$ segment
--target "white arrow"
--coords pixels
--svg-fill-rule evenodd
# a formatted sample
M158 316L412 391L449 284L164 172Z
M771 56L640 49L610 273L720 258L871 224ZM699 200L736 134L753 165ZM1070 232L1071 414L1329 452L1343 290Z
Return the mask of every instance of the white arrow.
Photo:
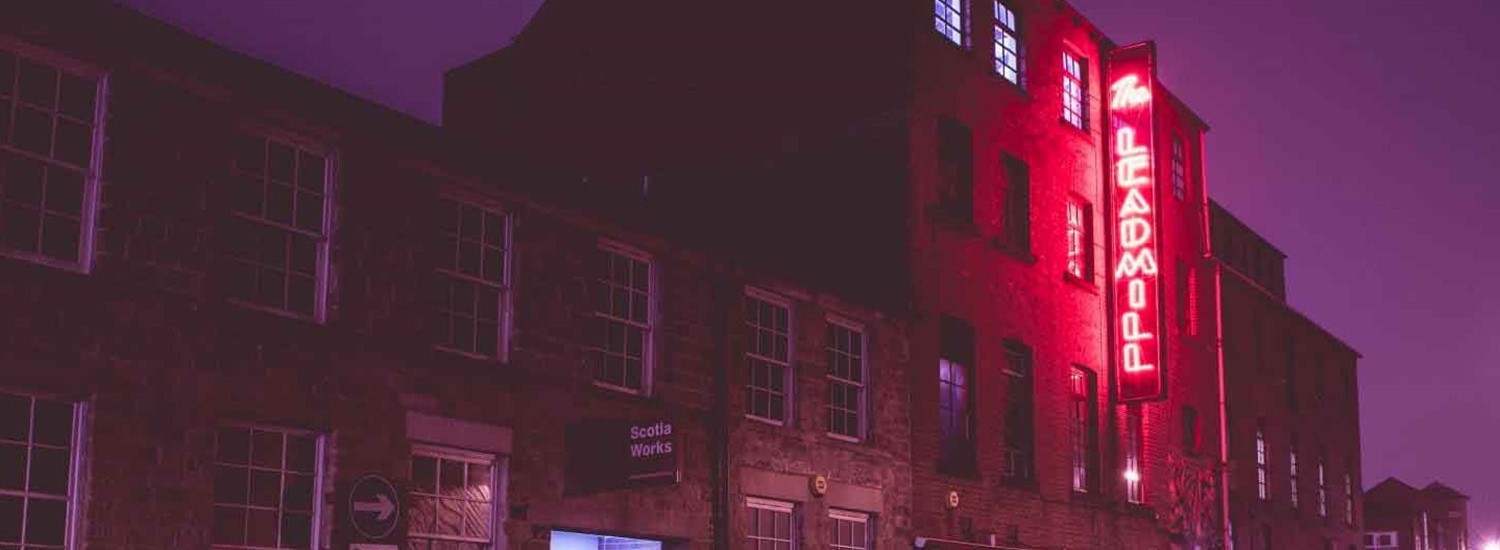
M372 512L377 514L376 519L379 521L386 521L396 509L394 503L382 494L376 494L377 501L373 502L365 501L352 503L354 512Z

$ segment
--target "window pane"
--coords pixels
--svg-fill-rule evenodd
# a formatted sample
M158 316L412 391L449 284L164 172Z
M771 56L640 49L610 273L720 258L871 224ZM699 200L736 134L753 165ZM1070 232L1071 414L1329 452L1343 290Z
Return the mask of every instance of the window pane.
M38 499L31 499L27 501L25 542L33 544L59 545L63 544L66 522L66 503L62 501Z
M214 498L216 503L243 504L248 502L248 473L246 469L221 465L216 467L215 474Z
M84 122L92 122L93 118L95 96L97 89L97 84L93 81L81 78L64 72L61 76L60 97L58 108L61 113ZM4 88L4 82L3 75L0 75L0 89Z
M4 443L0 443L0 490L14 490L19 491L24 489L28 454L25 445Z
M246 520L245 509L216 506L214 512L213 540L217 543L228 544L242 544L245 540L245 524Z
M6 440L22 442L26 441L30 423L30 399L23 396L0 393L0 440Z
M24 502L20 497L14 496L0 495L0 541L11 542L19 542L21 537L22 520L24 512Z
M63 496L67 494L70 462L70 452L65 449L54 449L39 447L33 447L31 453L30 492Z
M39 155L49 155L52 142L53 119L47 112L24 106L18 105L13 116L12 142L20 149Z

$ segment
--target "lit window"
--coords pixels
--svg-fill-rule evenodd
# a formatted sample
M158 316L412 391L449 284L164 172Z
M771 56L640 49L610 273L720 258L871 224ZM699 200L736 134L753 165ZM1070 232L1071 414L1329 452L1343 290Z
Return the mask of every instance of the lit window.
M1295 436L1289 444L1289 468L1288 470L1290 482L1289 492L1290 504L1293 509L1299 508L1300 504L1299 488L1298 457L1298 452L1296 439Z
M1074 367L1070 373L1071 418L1072 438L1072 466L1073 490L1079 492L1090 492L1094 490L1096 474L1096 416L1097 404L1095 394L1095 376L1093 372L1081 367Z
M772 550L791 550L799 547L793 520L794 505L791 503L751 497L747 497L747 504L749 517L747 535L749 548Z
M839 550L867 550L871 547L870 518L869 514L831 509L829 515L831 524L830 543L831 548Z
M1002 163L1006 182L1005 197L1004 228L1006 242L1018 251L1030 252L1030 173L1029 166L1018 158L1009 154L1002 154Z
M229 255L234 263L233 276L228 283L228 292L233 301L321 321L323 317L324 295L328 246L326 219L331 168L325 154L290 142L257 135L241 135L238 140L231 182L231 226L225 231L229 242Z
M595 280L596 286L595 333L592 337L596 382L607 387L638 393L646 391L651 358L652 320L652 294L653 290L650 258L642 252L611 243L601 243Z
M0 548L22 550L75 548L79 546L69 518L71 513L77 513L76 484L73 468L80 461L77 429L81 408L70 403L0 392Z
M974 340L972 327L965 322L949 317L943 317L940 337L941 341L941 355L939 363L939 403L941 446L940 469L951 473L970 472L974 469L973 416L972 391L970 387L974 354Z
M1080 129L1087 129L1086 94L1088 90L1084 62L1081 58L1070 53L1064 52L1062 61L1064 70L1063 81L1063 117L1066 122Z
M493 549L495 476L495 462L492 456L414 444L411 466L411 511L408 522L408 548L415 550L443 549L488 550Z
M828 364L827 380L829 391L828 400L829 432L836 435L857 439L862 438L865 432L866 388L866 346L864 333L855 326L838 321L829 320L826 352Z
M745 298L747 330L747 361L749 369L749 377L747 387L747 412L750 416L783 424L788 419L790 406L789 398L792 377L791 364L791 351L790 304L781 299L762 293L752 293Z
M1080 198L1072 197L1067 204L1067 275L1083 280L1091 280L1093 276L1093 258L1092 223L1093 219L1092 206Z
M503 357L505 350L505 313L509 299L508 257L509 251L509 219L500 212L446 198L441 200L439 219L442 253L449 256L441 261L437 270L435 295L436 317L435 336L438 347L486 357Z
M1020 85L1022 73L1022 63L1020 54L1019 27L1014 12L999 0L994 0L993 4L994 16L994 66L996 73L1012 83Z
M1317 467L1317 498L1318 512L1320 517L1327 517L1327 493L1325 475L1325 466L1323 457L1320 455Z
M965 33L967 26L967 0L935 0L935 27L937 31L952 43L961 47L967 46Z
M1125 468L1124 475L1127 502L1138 504L1145 503L1143 461L1144 450L1143 421L1140 405L1131 405L1126 407L1126 438L1124 446L1125 456L1124 464Z
M1006 362L1002 370L1006 380L1006 406L1002 447L1001 479L1012 484L1025 484L1034 481L1034 454L1035 442L1033 357L1031 349L1017 342L1005 342Z
M1355 489L1352 478L1352 460L1346 464L1346 470L1343 476L1344 494L1345 498L1344 517L1345 524L1350 526L1354 525L1354 515L1355 511L1354 494Z
M1174 135L1172 138L1172 183L1174 196L1179 199L1186 198L1186 150L1182 137Z
M0 49L0 253L37 262L86 272L90 269L95 223L93 215L101 161L98 151L101 139L103 78L64 67L62 60L42 60Z
M215 467L213 538L214 547L220 549L306 549L315 547L321 506L321 438L312 433L274 428L231 426L217 430Z
M1257 495L1260 500L1265 501L1269 499L1268 449L1265 436L1264 421L1262 420L1255 430L1255 453L1257 484Z

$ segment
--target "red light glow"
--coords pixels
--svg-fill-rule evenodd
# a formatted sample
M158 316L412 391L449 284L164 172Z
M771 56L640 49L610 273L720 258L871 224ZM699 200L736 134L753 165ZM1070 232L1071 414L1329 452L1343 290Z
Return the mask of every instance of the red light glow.
M1122 402L1154 400L1166 395L1160 365L1160 287L1155 205L1157 194L1154 168L1153 55L1149 43L1117 50L1111 57L1111 72L1117 75L1109 87L1109 105L1112 124L1113 205L1117 224L1114 246L1114 307L1120 398Z

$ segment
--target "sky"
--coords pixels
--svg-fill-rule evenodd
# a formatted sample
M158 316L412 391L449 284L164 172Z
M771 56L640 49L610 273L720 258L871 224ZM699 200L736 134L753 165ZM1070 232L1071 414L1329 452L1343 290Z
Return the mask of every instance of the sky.
M1471 495L1471 527L1482 538L1500 534L1500 412L1488 389L1500 386L1500 296L1494 285L1500 266L1496 236L1500 230L1500 75L1500 42L1490 38L1500 25L1500 2L1473 0L1430 2L1370 2L1366 0L1262 0L1252 1L1152 0L1072 0L1072 4L1119 44L1151 39L1158 41L1161 79L1211 125L1206 156L1209 193L1288 254L1288 295L1293 306L1359 350L1364 483L1368 487L1391 475L1420 486L1437 479ZM434 122L440 117L442 71L508 44L542 0L264 0L253 2L204 2L200 0L122 0L126 4L228 47Z

